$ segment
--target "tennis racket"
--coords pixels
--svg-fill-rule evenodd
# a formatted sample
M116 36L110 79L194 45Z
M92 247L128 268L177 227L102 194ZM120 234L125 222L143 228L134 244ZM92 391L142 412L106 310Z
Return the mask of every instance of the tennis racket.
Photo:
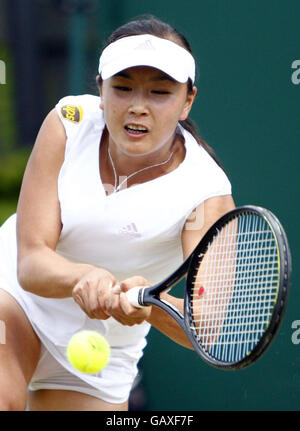
M222 216L207 232L193 252L174 273L161 282L151 287L135 287L126 293L131 304L137 307L152 305L158 306L174 318L186 333L195 350L205 362L216 367L226 369L239 369L250 365L262 355L273 339L283 318L287 302L291 272L291 256L287 238L283 228L274 214L264 208L253 206L244 206L235 209ZM184 315L172 305L160 298L160 293L169 290L181 280L186 275L186 285L184 301Z

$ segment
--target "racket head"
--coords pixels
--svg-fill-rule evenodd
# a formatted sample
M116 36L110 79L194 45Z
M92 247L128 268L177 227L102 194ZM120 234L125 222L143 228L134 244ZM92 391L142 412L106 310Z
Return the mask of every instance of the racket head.
M291 276L291 256L288 241L283 228L274 214L263 208L249 205L234 209L219 219L207 232L192 254L187 277L184 304L184 320L188 336L197 353L209 364L221 369L239 369L250 365L262 355L270 344L278 330L286 308ZM202 269L215 273L215 279L201 274ZM226 268L227 274L222 273L222 268ZM213 310L208 313L207 308Z

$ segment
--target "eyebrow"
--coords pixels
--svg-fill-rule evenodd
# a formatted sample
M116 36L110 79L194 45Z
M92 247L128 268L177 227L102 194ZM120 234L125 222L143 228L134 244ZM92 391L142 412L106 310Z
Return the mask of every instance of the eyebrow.
M169 81L173 83L177 82L171 77L166 74L161 74L151 78L150 81L155 81L153 82L160 81ZM114 77L123 77L130 80L133 80L132 76L126 72L122 71L120 72L115 74Z

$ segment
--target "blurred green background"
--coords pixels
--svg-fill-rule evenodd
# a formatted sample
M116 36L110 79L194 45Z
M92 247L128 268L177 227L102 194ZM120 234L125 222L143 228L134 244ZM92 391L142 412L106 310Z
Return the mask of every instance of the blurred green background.
M248 369L235 372L217 370L206 365L192 352L181 348L153 329L141 365L141 381L132 395L132 408L148 410L298 410L300 397L300 345L292 343L292 322L300 319L299 295L298 288L300 276L297 263L300 255L298 220L300 206L299 197L300 122L299 117L300 86L296 80L292 81L292 63L300 57L300 0L187 0L183 2L175 0L34 0L7 0L0 3L0 59L6 63L6 84L0 84L0 224L15 210L21 180L28 157L43 118L61 97L70 94L95 93L94 78L97 72L98 56L104 41L116 27L141 14L150 13L168 22L185 34L190 42L199 66L197 83L198 96L191 115L198 125L200 134L214 149L225 167L233 187L233 194L237 205L254 204L270 208L283 223L289 238L293 260L293 275L291 293L285 320L277 337L263 358ZM179 295L184 286L180 285L176 289Z

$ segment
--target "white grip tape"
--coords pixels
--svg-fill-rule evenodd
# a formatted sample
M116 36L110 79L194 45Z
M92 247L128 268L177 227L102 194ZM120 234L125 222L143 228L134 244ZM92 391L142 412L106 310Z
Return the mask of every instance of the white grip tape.
M139 293L141 289L145 289L142 287L136 286L126 292L126 294L127 298L131 305L132 305L137 308L142 308L145 307L138 302Z
M143 287L136 286L126 292L126 296L131 305L132 305L137 308L142 308L145 307L138 302L139 292L142 288L143 289L145 288ZM121 289L119 285L117 285L113 287L113 292L116 293L116 294L121 292Z

